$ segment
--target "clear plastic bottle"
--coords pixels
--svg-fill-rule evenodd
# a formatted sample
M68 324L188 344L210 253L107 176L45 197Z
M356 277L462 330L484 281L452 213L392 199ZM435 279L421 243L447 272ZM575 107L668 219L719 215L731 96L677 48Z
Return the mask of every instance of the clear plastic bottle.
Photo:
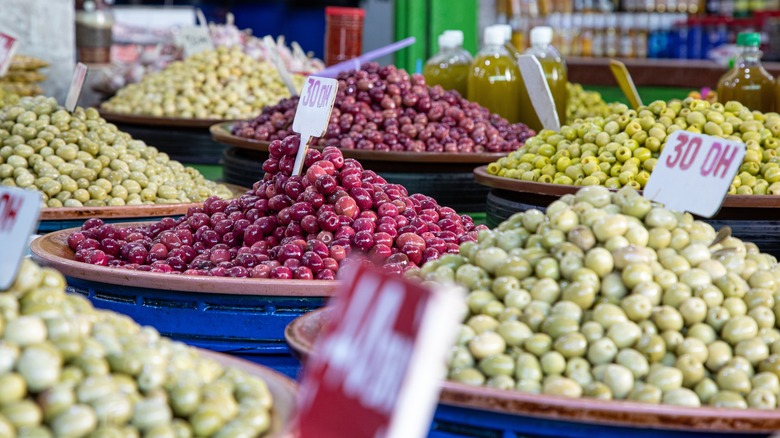
M551 44L553 37L553 31L551 27L545 26L539 26L531 30L531 47L524 53L533 55L539 60L552 93L559 119L563 123L566 119L566 110L568 98L567 79L567 70L565 62L559 53ZM520 108L522 121L538 132L542 127L525 89L524 89L521 96L521 101L524 101Z
M473 58L462 46L463 40L463 32L459 30L447 30L439 36L438 41L440 51L426 62L423 71L426 82L430 85L440 85L447 90L457 90L463 97L467 96L468 78Z
M512 123L520 122L519 102L516 97L520 95L522 84L519 70L515 59L505 47L505 34L501 28L490 26L484 30L483 46L472 65L468 79L468 99L484 106L491 111L500 115Z
M616 14L607 14L607 22L604 43L604 50L605 56L612 58L617 56L619 52L618 31L618 22Z
M594 15L593 37L592 44L592 57L601 57L605 56L605 47L606 25L606 16L603 14Z
M718 94L718 100L724 104L729 101L738 101L750 109L765 112L775 111L775 90L774 79L763 67L761 63L762 53L759 48L761 39L759 33L743 32L738 35L737 44L740 49L740 55L737 59L733 68L720 79L717 90Z
M620 15L620 35L618 44L619 46L619 56L625 58L631 58L635 57L634 48L635 31L634 14L625 13Z

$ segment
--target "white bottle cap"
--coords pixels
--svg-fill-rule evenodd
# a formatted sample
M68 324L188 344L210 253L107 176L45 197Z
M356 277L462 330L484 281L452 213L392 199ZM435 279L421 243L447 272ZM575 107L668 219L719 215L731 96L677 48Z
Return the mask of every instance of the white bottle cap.
M445 32L440 35L438 39L438 44L441 49L452 49L458 47L458 45L456 40L455 35Z
M498 25L493 25L493 27L499 28L503 34L504 42L509 41L511 40L512 34L512 29L511 25L507 24L496 24Z
M501 28L495 25L493 26L489 26L485 28L483 37L485 45L502 45L506 42L505 35L505 31Z
M449 35L448 38L455 43L456 46L461 46L463 45L464 35L462 31L460 30L445 30L442 35Z
M551 27L545 26L537 26L532 29L530 33L530 41L531 45L547 45L551 44L553 36L553 31Z

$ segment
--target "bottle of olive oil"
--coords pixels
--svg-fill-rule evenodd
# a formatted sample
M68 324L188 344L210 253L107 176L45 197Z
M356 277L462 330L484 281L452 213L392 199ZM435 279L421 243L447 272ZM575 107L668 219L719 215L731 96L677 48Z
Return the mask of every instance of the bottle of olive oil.
M740 54L731 70L724 75L719 82L717 90L719 101L724 104L729 101L738 101L751 110L755 110L763 112L770 112L775 111L775 90L774 79L763 67L761 63L762 53L759 48L761 38L759 33L744 32L737 35L737 44L740 49Z
M468 79L469 73L473 59L469 52L462 48L463 38L463 32L459 30L447 30L438 37L439 52L426 62L423 70L423 74L429 86L440 85L446 90L457 90L463 97L467 97Z
M516 123L520 121L519 104L518 99L522 85L519 71L516 61L505 47L505 37L504 32L501 28L490 26L484 30L483 45L472 65L468 81L468 99L484 106L492 112L499 114L511 123Z

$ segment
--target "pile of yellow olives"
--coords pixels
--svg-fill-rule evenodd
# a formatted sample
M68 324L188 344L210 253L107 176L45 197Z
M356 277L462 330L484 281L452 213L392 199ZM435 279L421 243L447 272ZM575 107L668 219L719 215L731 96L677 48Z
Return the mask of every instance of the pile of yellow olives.
M175 61L161 71L148 74L138 83L131 84L119 90L116 95L100 107L107 111L159 117L235 120L255 117L265 106L274 104L290 95L275 67L269 62L255 60L238 48L230 49L222 47L215 50L204 51L189 57L182 61ZM293 79L299 89L303 82L303 76L294 75Z
M488 166L489 174L528 181L568 185L601 185L614 189L626 186L641 189L645 186L668 136L678 130L705 134L744 143L747 149L747 154L729 190L730 194L780 195L780 159L777 154L780 143L780 116L776 113L763 113L752 111L735 101L722 104L688 98L682 101L656 101L635 111L622 104L613 105L613 115L583 119L562 127L560 131L543 130L527 141L524 146Z
M449 358L449 379L464 384L570 397L588 397L671 405L775 409L780 395L780 266L774 257L761 253L755 245L732 237L727 227L717 232L713 227L686 214L672 212L646 199L627 186L614 193L601 186L589 186L550 204L544 213L535 209L515 214L496 229L480 232L478 242L462 243L459 255L447 254L409 274L430 282L455 282L468 289L468 312Z
M106 311L95 310L85 297L65 293L65 279L57 271L40 267L26 258L11 289L0 292L0 437L172 437L211 436L216 437L261 436L271 428L273 399L265 381L242 371L226 368L185 345L160 336L153 328L140 326L125 316Z
M576 120L591 117L607 117L612 114L613 108L617 103L607 104L602 98L601 94L598 92L586 90L580 84L574 83L567 83L568 98L566 115L567 117L567 123L571 124Z
M200 202L214 195L226 198L232 197L232 193L226 187L207 180L198 171L171 160L167 155L119 130L115 125L107 123L94 108L77 108L72 114L56 104L55 99L40 96L22 98L17 104L5 106L0 111L0 185L40 190L47 207L112 206Z

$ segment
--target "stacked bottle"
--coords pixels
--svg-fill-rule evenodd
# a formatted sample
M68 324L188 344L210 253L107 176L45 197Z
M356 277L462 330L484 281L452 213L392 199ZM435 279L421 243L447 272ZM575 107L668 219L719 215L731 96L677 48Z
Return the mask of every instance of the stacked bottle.
M519 96L522 86L520 74L515 59L506 48L506 33L501 27L489 26L484 31L483 46L476 58L469 73L468 82L468 99L479 104L500 115L512 123L521 122L518 99L511 97Z
M724 104L729 101L738 101L751 110L755 110L763 112L770 112L775 111L776 97L774 79L762 66L761 59L762 53L760 49L761 38L759 33L744 32L737 35L737 44L741 52L733 68L723 76L719 82L717 90L718 94L718 100Z
M447 30L438 37L439 52L425 63L423 74L429 86L440 85L446 90L456 90L464 97L468 95L468 78L473 58L462 46L463 42L463 32L459 30Z

